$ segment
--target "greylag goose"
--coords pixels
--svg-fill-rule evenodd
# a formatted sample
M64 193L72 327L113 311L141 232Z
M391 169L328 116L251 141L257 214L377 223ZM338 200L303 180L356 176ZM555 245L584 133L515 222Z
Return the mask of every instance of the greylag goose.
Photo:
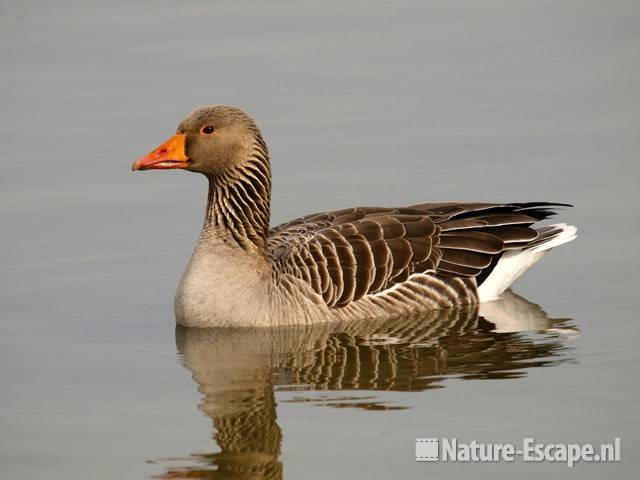
M496 299L527 269L553 248L576 238L576 227L560 224L533 228L534 223L552 216L558 207L570 205L545 202L515 203L426 203L401 208L357 207L309 215L270 229L271 172L267 146L255 122L242 110L226 106L211 106L196 109L180 123L174 136L133 164L132 170L183 169L204 174L209 182L208 199L203 227L190 261L181 279L175 298L175 317L180 325L198 327L229 326L266 326L306 324L337 320L395 317L428 310L449 308Z

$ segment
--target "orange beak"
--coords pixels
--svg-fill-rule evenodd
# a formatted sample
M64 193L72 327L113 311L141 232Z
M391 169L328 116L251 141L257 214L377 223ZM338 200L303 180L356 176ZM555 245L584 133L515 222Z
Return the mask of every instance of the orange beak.
M187 168L189 159L185 154L185 134L179 133L170 138L164 143L146 155L136 160L132 166L132 171L140 170L159 169L166 169Z

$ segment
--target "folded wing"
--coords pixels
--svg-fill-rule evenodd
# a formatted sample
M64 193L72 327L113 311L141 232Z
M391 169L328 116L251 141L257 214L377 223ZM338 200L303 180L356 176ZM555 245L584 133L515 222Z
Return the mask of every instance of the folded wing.
M378 293L406 280L412 273L428 273L444 277L475 278L478 285L484 281L505 251L520 248L535 240L539 234L530 225L555 214L554 209L563 204L538 203L488 204L476 203L439 203L415 205L407 208L389 208L361 207L310 215L276 227L269 232L268 247L276 268L284 274L292 275L307 282L329 307L341 308L368 295Z

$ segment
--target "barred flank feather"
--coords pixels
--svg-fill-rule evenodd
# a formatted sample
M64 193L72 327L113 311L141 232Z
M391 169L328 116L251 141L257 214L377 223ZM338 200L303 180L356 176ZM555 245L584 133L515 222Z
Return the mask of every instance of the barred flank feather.
M554 209L566 204L537 203L504 204L423 204L405 208L355 208L309 215L271 229L267 243L276 275L282 270L305 279L324 300L329 307L344 307L369 295L380 293L408 280L412 274L426 273L437 277L474 279L478 285L487 277L496 262L506 251L536 243L539 233L531 227L535 222L554 215ZM445 284L435 284L428 287L437 291L445 291ZM541 234L545 239L556 231L542 229Z

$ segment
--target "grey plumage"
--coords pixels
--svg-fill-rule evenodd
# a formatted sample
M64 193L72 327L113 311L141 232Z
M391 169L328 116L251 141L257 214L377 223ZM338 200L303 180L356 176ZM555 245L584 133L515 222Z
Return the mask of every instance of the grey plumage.
M204 226L193 257L176 295L176 315L179 322L190 326L295 324L382 316L389 317L428 309L447 308L479 302L478 289L491 273L505 252L521 250L544 243L563 231L557 228L533 229L534 224L553 215L558 208L567 205L544 202L494 204L488 203L428 203L399 208L362 207L312 214L270 229L271 172L268 149L254 121L243 112L232 107L205 107L192 113L178 126L178 134L185 137L186 169L204 174L209 180L209 195Z

